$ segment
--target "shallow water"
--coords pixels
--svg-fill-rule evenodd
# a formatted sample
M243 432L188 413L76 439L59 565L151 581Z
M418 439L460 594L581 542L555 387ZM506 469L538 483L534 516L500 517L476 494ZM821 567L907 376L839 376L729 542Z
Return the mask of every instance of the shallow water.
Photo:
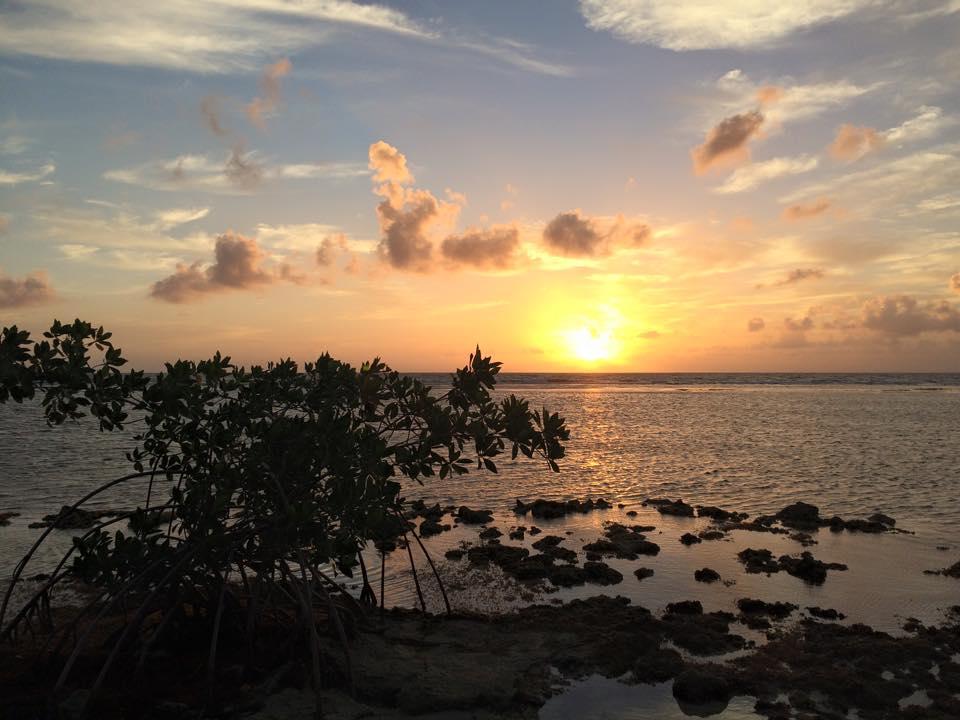
M957 598L958 581L921 572L953 564L960 554L960 376L508 376L501 387L566 416L572 437L559 475L534 461L501 462L499 474L474 474L407 488L407 497L494 510L500 530L535 521L512 514L514 499L602 497L628 506L536 524L553 534L573 533L564 545L576 550L601 535L604 520L657 525L650 537L664 548L658 557L608 562L626 576L621 584L603 589L592 585L535 597L538 602L604 593L622 593L655 611L678 599L699 598L708 609L730 609L740 596L838 608L853 620L895 631L907 615L934 623ZM127 469L123 454L134 446L129 433L100 434L91 422L46 429L37 406L0 405L0 510L23 513L0 531L0 577L5 576L39 533L26 525ZM848 572L831 572L825 585L813 588L788 575L746 575L735 557L738 550L750 546L796 555L804 548L782 536L734 531L729 539L685 547L676 538L704 526L703 520L665 517L638 504L648 496L682 497L693 503L714 504L755 514L773 512L796 499L815 502L827 516L863 517L880 510L897 518L898 526L917 533L877 536L821 531L811 551L818 559L848 563ZM497 598L460 564L442 562L446 574L463 577L464 590L454 600L468 607L483 603L509 608L530 600ZM400 552L388 559L388 602L410 605L416 601ZM67 531L54 531L52 542L33 562L35 572L48 568L71 541ZM426 542L436 556L462 540L475 541L477 528L458 528ZM96 507L132 508L142 497L142 486L130 486L92 504ZM693 570L710 566L735 585L694 583ZM655 576L639 583L632 573L641 564L655 569ZM641 511L637 519L625 517L630 508ZM378 577L376 558L370 571Z

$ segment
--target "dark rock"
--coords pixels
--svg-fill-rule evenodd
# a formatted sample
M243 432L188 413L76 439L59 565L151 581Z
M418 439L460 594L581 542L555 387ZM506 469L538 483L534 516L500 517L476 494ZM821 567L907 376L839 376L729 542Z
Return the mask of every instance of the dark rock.
M587 577L584 569L573 565L563 565L551 568L548 575L550 582L557 586L568 587L585 584Z
M585 555L587 560L592 561L600 561L603 559L604 555L599 552L593 551L587 551Z
M586 574L587 581L595 584L604 585L619 584L623 579L623 575L603 562L588 562L584 563L583 569Z
M772 552L767 549L760 549L746 548L738 553L738 557L748 573L774 573L779 572L780 568L779 564L773 559Z
M523 540L525 536L526 527L520 526L510 530L508 534L509 539L514 540Z
M715 570L708 568L704 568L695 571L694 576L697 582L712 583L720 580L721 576Z
M457 511L457 516L461 522L468 524L484 524L492 521L492 511L488 510L475 510L465 506L460 506Z
M503 536L503 533L496 527L491 527L483 530L479 532L479 537L486 540L498 538Z
M554 501L540 498L530 503L524 503L517 498L514 510L518 514L524 515L529 512L533 517L549 519L562 517L568 514L589 512L595 509L610 509L612 504L602 498L582 500L575 499L564 501Z
M575 563L577 560L577 555L576 551L566 548L558 546L554 546L544 550L543 553L554 559L569 563ZM592 559L596 560L600 558L587 558L588 560Z
M715 506L703 506L699 505L696 507L699 517L708 517L718 521L728 522L726 521L739 522L748 519L749 514L726 510Z
M896 520L888 515L881 513L875 513L868 518L869 522L879 523L887 526L892 527L896 525Z
M817 618L827 620L843 620L846 616L834 609L830 608L822 608L818 606L806 607L810 615Z
M528 531L531 536L534 536L539 534L543 531L542 530L536 526L531 526Z
M828 570L838 570L843 571L847 570L847 566L840 563L825 563L815 558L808 552L803 552L799 558L794 558L786 555L779 557L779 566L789 574L799 578L810 584L822 584L826 579Z
M669 612L663 616L664 631L668 638L679 647L697 655L713 655L727 653L744 648L746 644L744 637L729 633L729 623L735 619L730 613L689 614Z
M799 607L793 604L785 602L766 602L758 599L742 598L737 601L737 605L742 613L754 615L763 615L778 619L784 619L790 616Z
M695 513L693 507L680 499L674 501L666 498L647 498L643 503L644 506L653 505L661 514L688 517L693 517Z
M634 510L630 510L625 513L629 517L636 517L638 514L638 512Z
M669 603L666 607L667 614L675 614L690 615L692 614L699 615L703 613L702 602L694 600L688 600Z
M10 524L10 519L20 516L20 513L14 512L4 512L0 514L0 526L5 526Z
M819 511L819 507L803 502L796 502L781 509L776 515L782 524L801 529L809 529L819 527L820 522Z
M687 546L702 543L702 539L696 535L689 533L684 533L680 538L681 543Z
M722 539L726 537L726 533L720 530L712 529L713 530L708 530L698 533L698 537L702 540L709 541Z
M804 532L797 532L790 535L790 539L800 543L803 547L808 547L819 543L808 533Z
M443 525L436 521L428 518L421 523L419 529L419 534L423 537L428 537L436 535L449 530L452 528L448 523Z
M634 575L641 581L654 575L654 570L645 567L641 567L634 570Z
M96 510L73 509L69 506L64 505L58 513L45 515L42 522L32 523L27 527L31 528L54 527L61 529L87 529L91 527L101 518L118 516L122 514L120 511L110 510L94 511Z
M720 674L703 667L686 669L677 676L673 684L673 694L677 701L691 705L707 705L713 703L727 703L733 695L733 691L729 682Z
M533 548L543 551L548 548L553 548L560 544L564 539L563 537L552 535L547 535L531 544Z
M438 503L428 507L422 499L411 502L410 508L413 517L420 517L438 522L442 518L444 511Z
M450 560L461 560L466 553L466 550L462 549L450 549L445 552L445 557Z
M625 559L635 559L640 555L657 555L660 550L659 545L647 540L640 530L646 530L644 526L637 526L629 527L616 522L607 524L605 532L606 539L600 539L584 545L584 550L604 555L611 555Z
M553 560L548 556L541 554L523 559L511 568L511 574L519 580L529 580L542 579L547 577L553 567Z
M491 562L509 573L525 558L529 556L529 551L524 547L496 544L486 544L486 545L471 547L467 552L468 559L475 564L486 564Z
M675 677L683 670L684 664L682 657L677 651L670 648L650 647L636 660L633 670L633 680L638 683L653 684L662 683Z

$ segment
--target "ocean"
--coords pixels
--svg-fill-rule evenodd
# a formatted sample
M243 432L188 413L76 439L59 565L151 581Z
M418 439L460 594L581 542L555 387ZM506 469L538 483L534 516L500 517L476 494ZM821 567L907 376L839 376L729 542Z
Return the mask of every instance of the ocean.
M497 392L514 393L565 417L572 435L559 473L551 473L543 462L505 457L497 473L473 472L466 476L407 484L406 498L493 510L500 530L535 522L547 532L564 535L572 549L600 536L607 520L656 525L652 538L664 548L657 558L642 558L656 576L638 583L631 572L638 562L609 560L626 578L610 588L582 587L534 597L510 587L505 578L473 577L470 567L443 559L444 551L461 542L477 542L477 527L460 526L426 542L452 581L454 601L466 609L506 609L527 602L580 597L601 592L625 594L655 610L674 600L698 596L710 610L728 608L745 594L841 609L853 619L895 631L908 614L932 621L957 598L957 580L922 574L960 560L960 374L504 374ZM39 532L26 527L91 488L126 471L125 453L133 448L132 432L99 433L91 421L46 428L38 403L0 406L0 511L21 513L0 531L0 577L5 577ZM811 550L817 558L848 563L849 572L832 572L823 587L809 587L784 572L771 577L745 574L735 555L747 545L795 555L804 549L784 536L736 531L727 540L686 547L676 541L681 533L705 528L706 520L662 516L641 502L648 497L668 497L758 514L771 513L798 499L817 504L825 516L865 517L877 511L893 516L907 533L877 536L820 531ZM542 523L512 513L516 499L606 498L614 508ZM395 552L387 561L388 604L413 605L415 600L405 559ZM68 531L55 531L52 543L31 563L36 572L49 568L71 541ZM128 508L140 500L138 488L126 488L92 506ZM716 569L731 584L708 586L693 581L692 570L706 566ZM423 375L438 390L450 381L447 375ZM502 593L491 603L491 583L501 583ZM379 578L378 560L371 556L372 573Z

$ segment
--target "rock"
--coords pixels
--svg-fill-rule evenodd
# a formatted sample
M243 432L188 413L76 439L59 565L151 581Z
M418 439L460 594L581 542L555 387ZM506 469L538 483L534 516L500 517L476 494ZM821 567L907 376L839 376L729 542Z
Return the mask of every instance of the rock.
M584 585L587 579L586 572L581 568L574 565L564 565L554 567L549 571L548 578L552 584L563 587L570 587L576 585Z
M491 562L507 572L512 573L517 565L529 555L529 551L524 547L496 544L487 544L469 548L467 552L468 559L474 564L486 564Z
M551 535L547 535L531 544L533 548L543 551L548 548L552 548L560 544L564 538L559 536Z
M800 543L802 546L807 547L818 544L818 541L813 538L809 533L803 532L797 532L790 535L790 539Z
M796 502L781 509L776 515L782 524L797 528L804 529L819 527L820 522L819 511L819 507L803 502Z
M420 517L438 522L442 518L444 511L438 503L428 507L422 499L411 502L410 509L413 517Z
M554 546L544 550L543 553L554 559L569 563L575 563L577 560L577 555L576 551L566 548L558 546ZM596 560L599 558L587 558Z
M655 507L661 514L688 517L694 517L694 508L680 499L674 501L664 498L647 498L643 503L644 506L651 505Z
M100 518L113 517L123 514L119 511L111 510L96 511L77 508L72 510L70 506L63 505L58 513L45 515L40 523L30 523L29 528L55 527L59 529L87 529L93 526Z
M620 583L623 579L623 575L603 562L588 562L584 563L583 569L586 574L587 581L595 584L604 585L611 585Z
M419 528L419 533L421 537L430 537L451 529L450 524L442 524L429 518L422 521Z
M630 510L625 513L629 517L636 517L638 514L638 512L634 510Z
M799 607L793 604L785 602L766 602L758 599L742 598L737 601L737 606L742 613L754 615L763 615L778 619L784 619L790 616Z
M696 544L702 543L702 539L697 536L690 533L684 533L680 538L680 542L686 546L690 546Z
M546 500L541 498L526 504L517 498L514 510L517 514L524 515L529 512L533 517L549 519L558 518L568 514L589 512L595 509L611 509L612 504L600 497L596 500L588 499L583 501L575 499L563 501Z
M960 560L951 566L940 570L930 570L924 571L925 574L934 575L940 575L955 578L960 578Z
M529 535L534 536L539 534L543 531L542 530L536 526L531 526L529 530Z
M514 540L523 540L525 536L526 527L520 526L510 530L508 534L509 539Z
M20 513L14 512L4 512L0 514L0 526L5 526L10 524L10 519L20 516Z
M726 510L715 506L703 506L699 505L696 507L698 516L711 518L715 520L725 522L729 521L734 522L740 522L748 518L749 514Z
M780 568L779 564L773 559L772 552L767 549L760 549L746 548L738 553L738 557L748 573L774 573L779 572Z
M600 539L584 545L584 550L602 555L611 555L624 559L635 559L640 555L657 555L660 550L659 545L647 540L640 530L648 529L643 526L628 527L616 522L607 524L605 532L606 539Z
M540 554L523 559L515 564L511 569L511 573L517 580L533 580L546 578L552 569L553 565L553 559L546 555Z
M844 571L848 569L846 565L839 563L825 563L815 558L808 552L803 552L799 558L795 558L784 555L779 558L779 566L789 574L799 578L810 584L822 584L826 579L828 570L837 570Z
M645 567L641 567L634 570L634 575L641 581L654 575L654 570Z
M882 513L875 513L868 518L869 522L879 523L887 526L892 527L896 525L896 520L889 516Z
M726 537L726 533L720 530L713 529L700 532L698 536L701 540L710 541L722 539Z
M668 613L662 619L666 636L676 645L686 651L699 655L713 655L727 653L744 648L746 644L744 637L729 633L729 625L735 618L732 614L716 612L707 614L687 613Z
M445 558L452 560L461 560L466 553L466 550L462 549L450 549L445 552Z
M683 670L684 664L682 656L675 650L670 648L650 647L635 661L632 678L635 682L647 684L655 684L664 682L675 677Z
M699 615L703 613L702 602L694 600L688 600L669 603L666 607L667 614L694 615Z
M696 581L700 582L709 583L718 581L722 578L715 570L708 568L704 568L695 571L694 576Z
M818 606L806 607L809 614L817 618L827 620L843 620L846 616L834 609L830 608L822 608Z
M473 510L466 506L460 506L457 511L457 516L461 522L468 524L484 524L492 521L492 511L488 510Z
M494 527L490 527L483 530L479 532L479 537L486 540L498 538L503 536L503 534L498 528Z
M713 703L728 703L733 693L729 683L723 676L704 667L687 668L675 678L672 692L678 702L694 705L707 705Z

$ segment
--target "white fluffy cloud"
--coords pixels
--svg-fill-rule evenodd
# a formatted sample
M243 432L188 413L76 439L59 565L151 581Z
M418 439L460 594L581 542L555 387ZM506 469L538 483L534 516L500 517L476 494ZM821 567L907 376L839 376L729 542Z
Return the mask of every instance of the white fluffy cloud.
M0 169L0 185L6 185L13 186L28 182L34 182L43 180L55 172L56 166L52 163L48 163L35 170L23 172L11 171Z
M753 48L773 45L796 32L849 15L863 8L885 4L880 0L782 0L776 3L765 0L675 0L669 3L658 0L581 0L580 9L589 27L595 30L607 31L628 42L656 45L673 50L694 50L720 48Z
M714 191L721 194L729 194L743 192L753 189L763 183L780 177L796 175L811 171L818 166L818 158L801 154L795 157L779 157L768 160L747 165L738 168Z

